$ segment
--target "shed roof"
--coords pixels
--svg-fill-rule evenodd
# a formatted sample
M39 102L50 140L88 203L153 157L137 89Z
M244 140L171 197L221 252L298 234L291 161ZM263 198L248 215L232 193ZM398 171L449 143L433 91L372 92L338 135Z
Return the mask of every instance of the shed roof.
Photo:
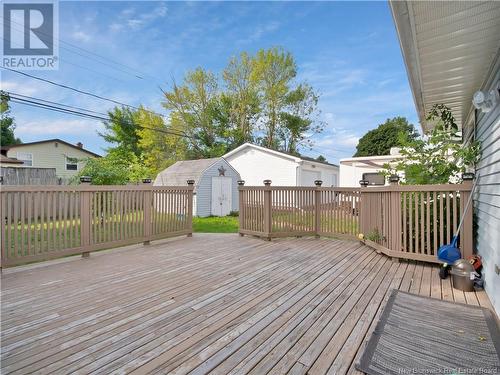
M4 155L0 155L0 163L5 164L23 164L23 161L19 160L15 158L10 158Z
M191 179L195 181L195 186L197 186L205 170L217 162L225 159L222 158L209 158L206 159L178 161L158 174L154 182L154 185L170 186L183 186L187 184L187 180Z

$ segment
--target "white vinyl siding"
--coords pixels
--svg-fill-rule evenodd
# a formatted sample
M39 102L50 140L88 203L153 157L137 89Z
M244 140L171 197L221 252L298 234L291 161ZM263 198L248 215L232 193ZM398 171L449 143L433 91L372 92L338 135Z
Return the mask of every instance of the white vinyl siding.
M69 179L77 174L79 170L81 170L85 164L85 159L95 156L85 151L59 142L46 142L29 145L11 146L7 153L8 157L18 158L17 154L32 154L32 167L41 168L55 168L57 177L65 179ZM77 170L67 170L67 162L68 158L78 159L78 163ZM26 166L26 164L21 166Z
M485 288L496 311L500 314L500 276L495 271L496 267L500 267L500 106L498 102L494 109L488 113L476 112L476 120L475 139L481 142L481 159L476 170L476 174L479 178L474 201L476 249L483 260L483 270L485 277ZM483 90L488 91L494 88L500 80L500 64L498 54L492 75Z
M238 171L247 186L263 186L263 181L267 179L272 180L272 186L297 186L297 172L298 164L293 160L287 157L283 157L255 148L249 147L227 157L228 162Z
M339 167L334 165L330 165L298 158L250 144L245 144L235 151L231 152L225 156L226 160L239 172L246 186L263 186L263 181L267 179L272 180L272 186L314 186L314 180L319 179L323 180L323 186L337 186L339 171Z

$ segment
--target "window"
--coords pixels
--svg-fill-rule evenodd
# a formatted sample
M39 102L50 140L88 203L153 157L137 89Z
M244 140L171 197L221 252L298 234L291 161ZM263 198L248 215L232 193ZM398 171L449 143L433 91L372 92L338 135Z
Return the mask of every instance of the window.
M33 154L31 153L21 152L17 152L17 159L23 162L24 163L23 166L33 166Z
M66 170L74 171L78 170L78 158L66 157Z
M367 180L369 183L369 185L376 185L381 186L385 185L385 177L383 174L379 173L363 173L362 178L363 180Z

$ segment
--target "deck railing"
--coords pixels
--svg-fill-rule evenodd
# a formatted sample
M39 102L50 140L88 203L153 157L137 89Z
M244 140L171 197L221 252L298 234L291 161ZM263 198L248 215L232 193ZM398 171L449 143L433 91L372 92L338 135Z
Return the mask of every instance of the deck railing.
M471 191L471 183L454 185L390 186L382 187L346 188L332 187L305 187L239 186L240 214L238 233L258 236L270 239L274 237L315 235L357 238L360 233L364 234L364 240L370 245L389 256L435 262L438 248L444 244L449 243L458 226L459 220ZM472 255L472 208L466 214L460 238L460 246L464 256Z
M0 191L1 229L1 267L76 254L87 254L92 251L143 242L147 243L152 240L192 233L193 186L169 187L160 187L149 185L105 186L80 185L78 186L3 186Z

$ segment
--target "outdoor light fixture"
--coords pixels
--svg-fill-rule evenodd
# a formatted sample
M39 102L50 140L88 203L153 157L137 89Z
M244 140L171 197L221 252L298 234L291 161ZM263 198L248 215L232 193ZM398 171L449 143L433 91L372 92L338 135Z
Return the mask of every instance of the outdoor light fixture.
M323 181L321 180L316 180L315 179L314 184L319 187L321 186Z
M395 183L399 182L400 178L397 174L393 174L389 176L389 182L391 183Z
M80 182L83 183L90 183L92 182L92 178L89 176L81 176L80 178Z
M264 185L266 186L270 186L272 181L268 179L267 179L263 181Z
M244 186L245 182L244 180L238 180L237 183L239 186Z
M151 178L146 178L142 179L142 182L145 184L149 184L153 181L152 180Z
M189 180L187 180L187 184L191 186L192 185L194 185L195 181L196 180L191 179Z
M472 102L475 108L482 111L484 113L490 112L496 105L499 101L500 97L499 92L499 88L488 91L490 92L478 91L474 93Z
M365 187L369 185L369 181L367 180L360 180L359 183L362 187Z
M474 173L470 172L465 172L467 173L463 173L462 176L463 181L472 181L474 179L475 175Z

